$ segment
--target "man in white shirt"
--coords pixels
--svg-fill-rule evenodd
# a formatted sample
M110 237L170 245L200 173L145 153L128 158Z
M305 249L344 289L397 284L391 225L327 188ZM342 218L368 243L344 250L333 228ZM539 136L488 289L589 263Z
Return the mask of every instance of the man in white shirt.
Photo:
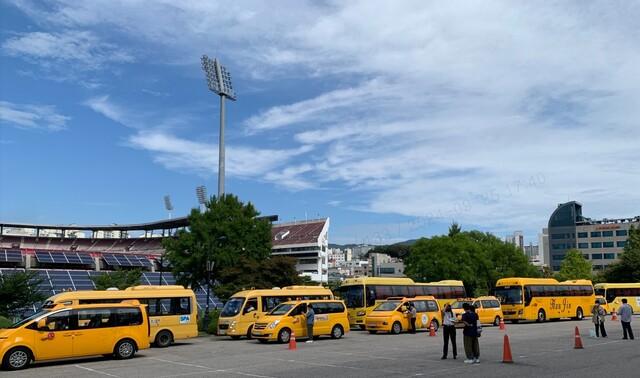
M633 331L632 333L631 323L633 311L632 307L627 303L627 298L622 298L622 304L618 310L618 312L622 326L623 330L623 339L629 339L633 340L634 338Z

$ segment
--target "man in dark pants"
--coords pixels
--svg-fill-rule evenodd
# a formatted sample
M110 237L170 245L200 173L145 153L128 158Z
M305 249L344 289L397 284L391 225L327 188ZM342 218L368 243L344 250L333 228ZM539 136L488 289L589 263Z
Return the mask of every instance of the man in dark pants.
M479 357L480 351L479 352L478 332L477 325L478 319L478 315L472 310L472 306L464 302L463 307L465 311L461 318L464 324L463 337L465 353L467 358L463 363L480 363Z
M306 343L312 343L313 341L313 329L315 317L315 312L314 312L312 304L307 305L307 311L305 315L306 319L307 333L308 341L307 339Z
M627 299L623 297L621 306L618 310L618 315L619 315L623 331L623 339L632 339L633 341L634 337L631 326L631 322L633 313L632 307L627 303Z
M409 307L408 312L410 323L410 333L416 334L416 326L417 310L413 303L414 302L409 302Z

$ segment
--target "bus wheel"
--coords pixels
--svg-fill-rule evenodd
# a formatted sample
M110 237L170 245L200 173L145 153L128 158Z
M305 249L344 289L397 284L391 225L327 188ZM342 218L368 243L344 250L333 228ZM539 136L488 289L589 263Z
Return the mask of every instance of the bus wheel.
M331 333L331 337L334 339L339 339L343 336L344 332L342 326L338 325L335 325L332 330Z
M253 325L251 325L248 330L246 335L247 339L251 340L252 338L252 333Z
M538 312L537 319L536 321L540 323L547 321L546 320L546 314L544 310L542 309L541 308Z
M494 321L493 325L495 326L499 326L500 324L500 317L498 316L496 316L494 320Z
M291 332L288 328L284 328L280 330L278 334L278 341L281 343L288 343L290 339L291 333Z
M128 339L123 339L117 343L114 349L114 354L117 359L129 359L133 357L135 353L136 349L136 345L132 340Z
M2 362L2 367L7 370L18 370L26 368L32 360L32 356L30 350L26 348L22 347L17 347L12 349L6 353Z
M172 343L173 339L172 333L166 330L161 330L156 336L155 341L155 345L158 347L162 348L167 347Z
M576 315L575 319L578 320L583 320L584 315L581 307L578 307L576 311Z
M402 329L402 327L400 323L398 322L394 322L392 326L391 332L394 334L398 334L401 333Z

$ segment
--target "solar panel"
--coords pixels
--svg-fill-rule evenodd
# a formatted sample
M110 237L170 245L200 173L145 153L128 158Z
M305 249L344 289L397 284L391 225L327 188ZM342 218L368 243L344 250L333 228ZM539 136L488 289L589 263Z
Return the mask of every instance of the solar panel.
M0 262L22 262L22 256L21 251L17 250L0 250Z
M142 267L151 267L152 265L151 261L144 256L137 255L117 254L103 254L103 257L106 263L111 266L119 266Z
M77 255L79 258L82 264L89 265L93 265L94 263L94 259L89 254L77 253Z
M43 263L52 263L54 262L53 258L50 253L51 252L45 251L36 251L36 258L38 262Z

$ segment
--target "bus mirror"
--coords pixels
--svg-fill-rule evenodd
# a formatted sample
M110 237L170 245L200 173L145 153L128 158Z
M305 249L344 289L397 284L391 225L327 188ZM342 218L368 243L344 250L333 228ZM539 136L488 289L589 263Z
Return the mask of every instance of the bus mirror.
M44 318L42 319L40 319L37 323L37 329L40 330L48 330L47 326L46 325L46 319Z

